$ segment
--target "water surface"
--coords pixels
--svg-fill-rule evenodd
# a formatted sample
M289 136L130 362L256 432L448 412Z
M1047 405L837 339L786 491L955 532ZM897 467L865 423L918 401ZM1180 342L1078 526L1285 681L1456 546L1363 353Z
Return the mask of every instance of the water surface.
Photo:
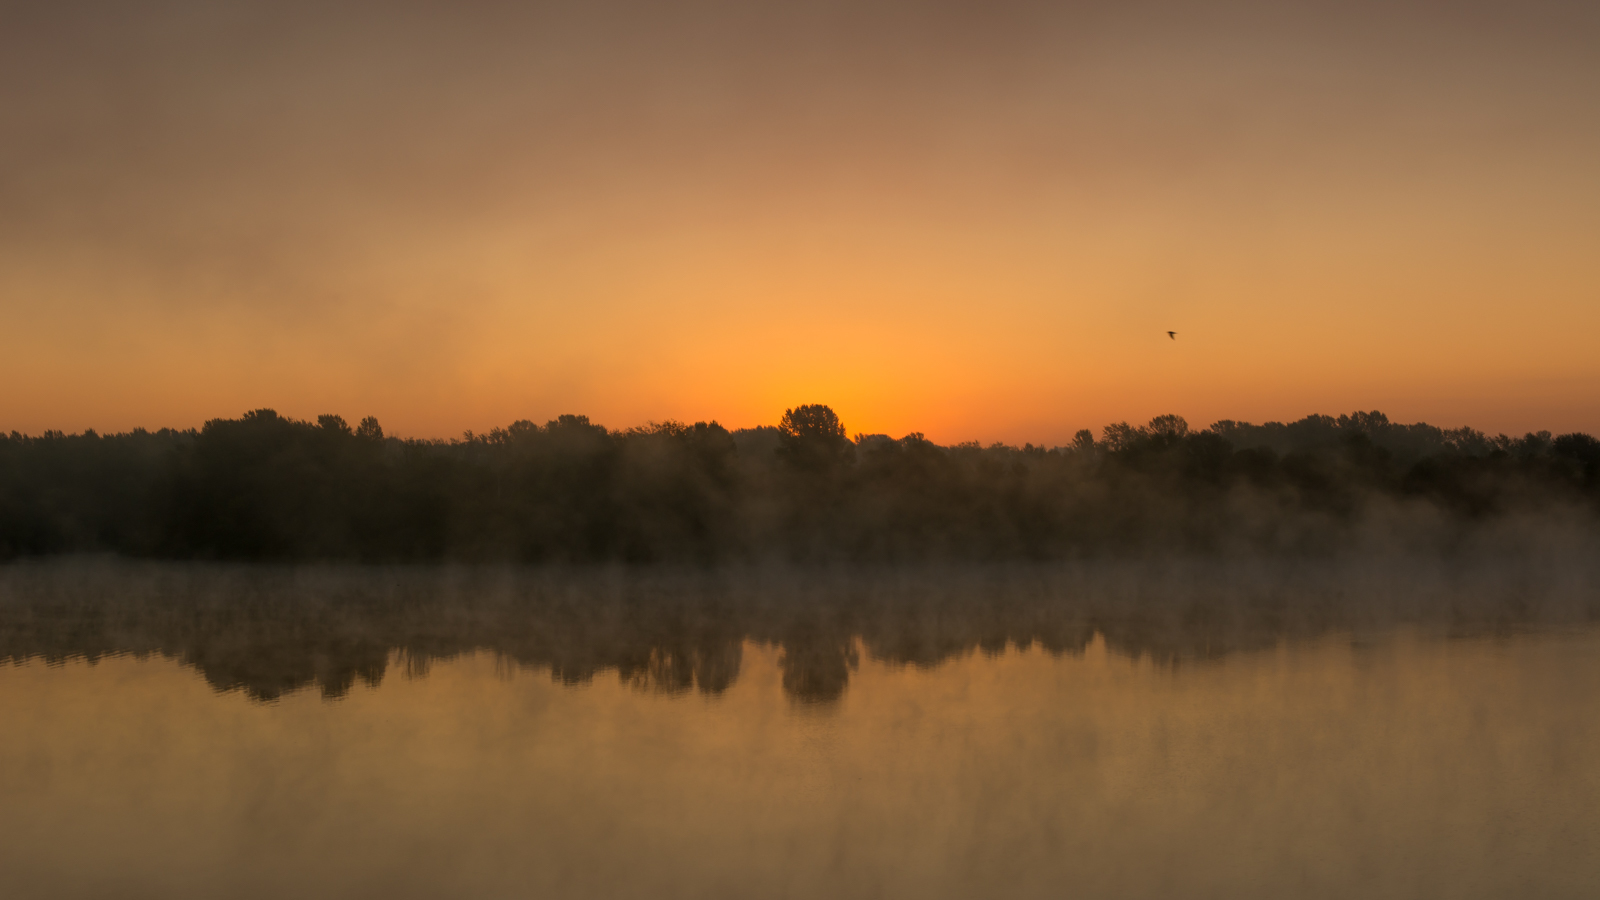
M1589 574L1390 562L1286 567L1136 563L1044 569L701 573L215 568L92 563L13 567L0 578L0 894L9 897L1418 897L1593 896L1600 879L1600 647Z

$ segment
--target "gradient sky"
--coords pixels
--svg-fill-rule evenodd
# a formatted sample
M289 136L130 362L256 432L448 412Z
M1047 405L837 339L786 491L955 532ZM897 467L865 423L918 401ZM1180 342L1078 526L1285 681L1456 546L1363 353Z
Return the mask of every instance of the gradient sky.
M854 432L927 432L931 439L1064 443L1075 429L1175 412L1197 425L1379 408L1395 419L1500 431L1600 429L1600 3L584 2L580 3L0 2L0 431L184 426L266 405L293 416L376 414L391 433L435 437L576 411L615 428L668 418L762 425L802 401L831 403Z

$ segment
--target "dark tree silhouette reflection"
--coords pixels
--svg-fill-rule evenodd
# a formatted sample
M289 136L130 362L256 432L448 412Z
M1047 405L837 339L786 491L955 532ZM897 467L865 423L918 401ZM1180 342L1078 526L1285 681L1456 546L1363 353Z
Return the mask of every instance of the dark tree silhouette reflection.
M783 691L798 703L826 706L842 697L863 658L893 665L932 666L961 655L1033 648L1052 654L1080 654L1098 637L1111 652L1173 665L1270 647L1281 641L1410 622L1448 634L1502 633L1535 626L1600 621L1600 547L1582 544L1506 555L1478 554L1469 559L1377 556L1301 561L1197 558L1028 565L708 569L553 569L490 567L294 567L79 561L15 564L0 569L0 661L99 659L119 654L162 655L194 668L215 688L267 702L312 685L332 700L359 684L378 685L396 662L414 676L461 654L489 651L511 665L544 670L560 683L583 684L606 672L641 690L716 696L736 683L747 642L778 648Z
M826 635L802 630L786 636L780 664L782 671L782 687L789 696L802 703L824 704L839 700L848 685L851 673L859 666L859 656L852 635Z

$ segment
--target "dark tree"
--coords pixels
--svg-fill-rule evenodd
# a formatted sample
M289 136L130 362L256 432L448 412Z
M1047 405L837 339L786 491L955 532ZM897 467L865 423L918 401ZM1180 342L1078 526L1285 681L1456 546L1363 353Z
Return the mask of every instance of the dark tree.
M1548 515L1551 528L1589 528L1600 510L1600 441L1586 434L1531 433L1520 438L1395 423L1376 411L1259 425L1227 421L1196 431L1177 415L1158 416L1146 425L1108 424L1098 441L1085 429L1067 447L939 446L919 434L849 436L834 410L814 403L788 409L779 424L730 433L715 422L664 422L616 432L572 414L539 425L527 420L448 442L389 437L371 416L353 428L337 414L299 422L263 408L187 431L0 436L0 558L87 551L181 558L693 562L782 558L811 560L1048 559L1087 554L1256 550L1320 554L1387 531L1395 521L1424 522L1403 539L1443 547L1468 546L1478 527ZM1544 532L1500 528L1500 536Z
M826 405L808 404L786 410L778 425L781 441L780 452L795 468L805 471L825 471L839 465L850 456L852 449L845 427L833 410Z

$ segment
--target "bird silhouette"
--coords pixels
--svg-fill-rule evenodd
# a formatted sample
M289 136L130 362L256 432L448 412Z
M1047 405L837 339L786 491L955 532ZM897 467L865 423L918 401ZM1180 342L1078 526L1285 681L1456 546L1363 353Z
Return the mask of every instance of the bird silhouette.
M1175 335L1176 335L1175 331L1168 331L1169 339L1175 340Z

